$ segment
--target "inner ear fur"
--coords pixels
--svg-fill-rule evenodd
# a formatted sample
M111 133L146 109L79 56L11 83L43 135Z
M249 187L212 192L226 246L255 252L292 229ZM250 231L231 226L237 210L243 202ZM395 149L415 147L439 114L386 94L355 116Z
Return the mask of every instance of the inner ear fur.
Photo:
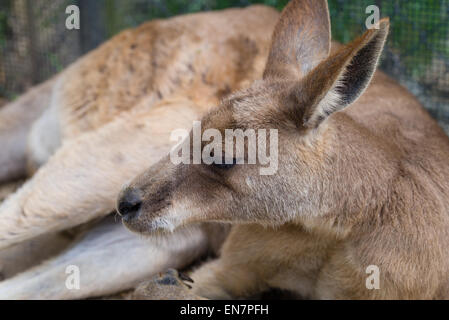
M378 29L371 29L365 32L365 34L351 43L343 47L321 63L301 80L293 95L302 106L306 106L303 112L303 124L307 127L316 127L331 114L344 108L354 102L365 90L369 84L376 69L389 29L389 19L385 18L379 21Z
M264 73L264 79L272 78L279 79L288 79L292 80L301 78L305 75L329 55L331 34L330 27L330 20L328 6L326 0L292 0L287 5L282 12L273 34L271 47Z

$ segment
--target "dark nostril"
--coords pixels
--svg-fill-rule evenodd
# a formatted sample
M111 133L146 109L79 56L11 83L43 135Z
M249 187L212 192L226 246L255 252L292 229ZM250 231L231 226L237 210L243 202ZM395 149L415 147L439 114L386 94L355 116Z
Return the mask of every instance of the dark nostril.
M120 199L118 205L118 214L124 218L132 218L136 215L140 208L141 207L142 201L140 194L137 190L131 189L127 189L123 194Z

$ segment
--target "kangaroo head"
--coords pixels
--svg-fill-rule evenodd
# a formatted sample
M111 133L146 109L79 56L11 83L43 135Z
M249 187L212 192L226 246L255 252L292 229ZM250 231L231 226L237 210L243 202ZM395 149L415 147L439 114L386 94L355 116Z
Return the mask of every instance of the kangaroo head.
M150 168L124 188L119 196L118 209L128 229L142 233L170 230L186 224L205 221L215 221L239 223L251 222L269 225L275 225L323 215L336 210L337 204L347 188L353 188L354 177L365 174L360 168L369 167L370 163L357 164L361 162L357 154L344 152L348 144L363 144L362 138L357 138L356 127L348 116L338 112L352 103L363 93L373 75L388 32L389 23L387 19L381 20L377 29L368 30L364 35L330 55L330 26L327 2L315 0L293 0L286 6L274 31L270 52L262 80L256 81L250 88L233 94L201 120L201 128L197 128L203 137L198 146L202 152L216 159L217 155L209 152L207 141L211 136L207 132L221 133L218 150L226 150L226 130L254 130L256 142L265 141L271 155L275 152L277 164L270 174L261 174L261 169L268 167L258 156L252 163L248 158L253 149L248 135L241 146L244 150L238 158L236 148L231 158L212 162L203 160L198 163L174 163L169 155ZM195 144L195 127L186 139L192 154ZM258 142L257 149L263 149ZM219 154L218 160L225 156Z

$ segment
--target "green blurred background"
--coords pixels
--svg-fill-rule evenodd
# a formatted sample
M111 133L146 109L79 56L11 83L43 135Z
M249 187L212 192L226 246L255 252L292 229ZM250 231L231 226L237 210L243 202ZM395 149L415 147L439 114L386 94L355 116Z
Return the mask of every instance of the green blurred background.
M169 17L177 14L244 6L257 3L269 5L281 10L288 0L97 0L0 0L0 98L13 99L27 88L48 78L68 65L82 55L125 28L136 26L145 21L158 17ZM331 14L333 38L342 42L348 42L365 31L365 21L369 14L365 13L366 7L374 4L380 8L381 17L389 16L391 20L391 32L380 67L410 89L449 132L449 0L328 0ZM66 16L65 7L71 4L79 5L81 12L81 30L67 30L64 25Z

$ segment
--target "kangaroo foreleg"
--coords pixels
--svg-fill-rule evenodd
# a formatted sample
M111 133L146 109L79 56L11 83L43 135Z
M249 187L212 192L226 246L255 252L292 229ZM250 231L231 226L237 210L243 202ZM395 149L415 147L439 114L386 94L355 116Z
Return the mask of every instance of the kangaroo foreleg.
M139 283L151 276L168 268L183 268L205 253L208 248L208 242L207 233L198 227L181 230L169 235L149 238L143 238L131 233L120 224L109 219L90 231L70 248L57 257L12 278L0 283L0 299L74 299L105 296L133 288ZM76 268L79 272L79 288L74 278L68 280Z

